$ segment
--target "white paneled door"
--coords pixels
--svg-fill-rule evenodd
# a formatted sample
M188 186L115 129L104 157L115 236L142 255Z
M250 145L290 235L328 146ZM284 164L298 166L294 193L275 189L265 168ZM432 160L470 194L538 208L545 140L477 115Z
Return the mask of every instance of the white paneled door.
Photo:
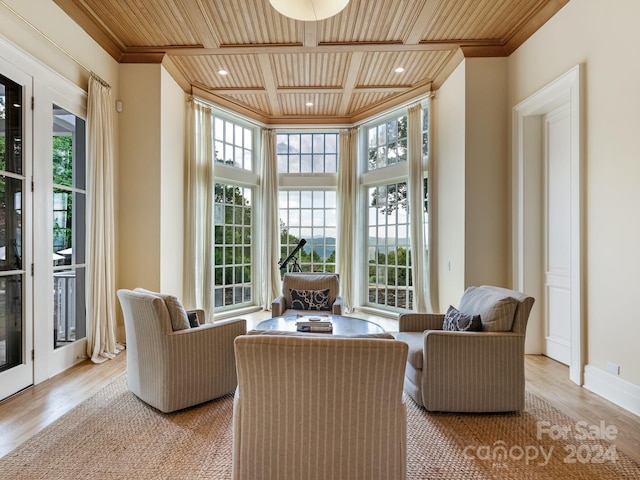
M543 116L544 174L544 297L545 355L569 366L571 358L571 183L571 170L570 111L567 103Z

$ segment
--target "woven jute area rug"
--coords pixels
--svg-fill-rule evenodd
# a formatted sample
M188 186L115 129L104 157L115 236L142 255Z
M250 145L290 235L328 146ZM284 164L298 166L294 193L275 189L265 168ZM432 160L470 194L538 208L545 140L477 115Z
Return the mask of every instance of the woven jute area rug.
M163 414L146 405L129 392L124 373L102 390L0 460L0 478L5 479L223 479L231 479L233 395L229 395L202 405L171 414ZM527 393L526 408L523 412L508 414L429 414L407 397L408 431L408 479L418 479L640 479L640 465L616 450L613 426L591 425L570 419L531 393Z

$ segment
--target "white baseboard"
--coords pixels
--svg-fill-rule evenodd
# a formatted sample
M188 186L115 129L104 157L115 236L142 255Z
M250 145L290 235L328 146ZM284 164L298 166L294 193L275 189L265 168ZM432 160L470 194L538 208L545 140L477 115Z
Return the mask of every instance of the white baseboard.
M640 386L631 383L616 377L602 370L587 364L584 371L584 387L593 392L618 405L628 410L634 414L640 416Z

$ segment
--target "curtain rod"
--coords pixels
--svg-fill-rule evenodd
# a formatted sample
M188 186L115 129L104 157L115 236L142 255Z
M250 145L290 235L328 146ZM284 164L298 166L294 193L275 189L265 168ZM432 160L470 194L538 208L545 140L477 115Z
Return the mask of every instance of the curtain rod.
M21 20L25 24L50 43L79 66L86 71L89 75L93 77L106 87L111 87L108 83L92 71L65 49L59 45L53 40L14 9L10 6L6 4L5 0L0 0L0 3L15 16Z
M111 87L109 84L94 72L92 71L89 72L91 77L92 78L98 82L103 86L110 89Z

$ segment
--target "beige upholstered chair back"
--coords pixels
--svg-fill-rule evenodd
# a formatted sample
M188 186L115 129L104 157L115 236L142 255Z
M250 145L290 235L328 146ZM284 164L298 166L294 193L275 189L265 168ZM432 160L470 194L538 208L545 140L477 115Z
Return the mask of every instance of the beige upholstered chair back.
M122 289L117 292L122 308L125 326L127 353L127 383L130 390L143 401L164 412L170 412L198 404L234 391L237 385L234 348L234 338L246 332L246 321L241 319L228 320L214 324L204 324L198 327L174 331L169 312L164 300L157 295Z
M292 305L291 289L300 290L320 290L329 289L329 305L333 305L339 293L339 278L337 274L329 273L297 272L290 272L284 274L283 281L283 293L285 300L286 308L291 309Z
M236 338L236 359L239 383L235 398L233 428L233 479L281 480L286 478L311 480L365 478L369 480L385 480L404 479L406 475L406 408L401 395L407 351L407 345L396 340L262 335L249 335Z
M529 296L524 293L509 289L495 286L482 285L478 288L496 293L505 296L511 297L517 300L517 304L515 312L511 331L525 336L529 315L535 301L533 297Z
M151 394L151 386L143 380L155 376L154 369L163 368L166 360L162 353L165 348L163 338L172 332L172 325L168 310L162 298L126 290L119 290L118 295L123 312L125 326L127 350L127 380L131 390L144 396Z

